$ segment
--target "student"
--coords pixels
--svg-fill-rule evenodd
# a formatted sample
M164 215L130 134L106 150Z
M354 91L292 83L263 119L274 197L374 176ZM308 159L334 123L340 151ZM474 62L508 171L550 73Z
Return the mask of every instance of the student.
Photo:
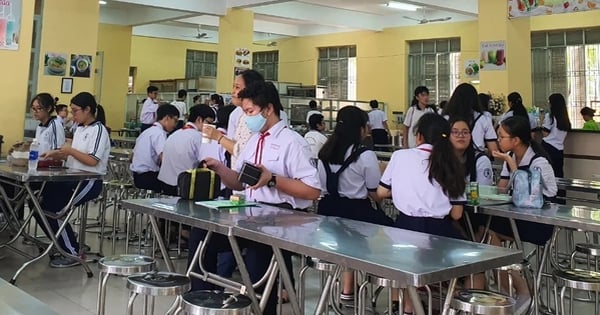
M423 86L419 86L415 88L414 93L413 100L411 105L408 109L403 123L404 128L403 133L402 144L403 148L411 148L416 147L416 135L415 137L416 124L419 120L422 115L429 112L433 112L432 108L428 107L429 97L429 91L427 87Z
M596 131L600 130L600 127L597 122L595 122L593 118L595 113L595 110L589 107L583 107L580 112L581 115L585 122L582 128L584 130L592 130Z
M494 151L493 156L504 161L498 188L508 188L511 174L519 167L528 166L532 168L538 168L541 172L542 177L544 198L552 201L557 193L557 186L554 172L544 149L537 142L532 141L529 122L526 118L519 116L513 116L501 122L498 133L500 148L504 153ZM522 241L542 246L550 239L553 231L553 226L534 222L515 220ZM512 230L508 219L500 218L493 218L490 227L491 244L501 246L501 240L511 240L513 236ZM513 277L513 281L517 295L521 298L526 299L530 297L526 282L520 277ZM509 282L505 279L501 281L505 285Z
M398 151L394 152L388 165L382 176L377 192L378 198L387 198L391 197L395 207L399 210L395 225L399 228L442 236L463 239L462 235L455 227L450 219L457 220L462 217L466 186L463 167L453 151L449 138L450 130L449 124L443 117L433 113L427 113L420 118L416 126L416 148ZM483 275L474 275L474 287L482 288L485 282ZM412 313L412 304L410 299L405 299L404 313ZM405 180L410 177L410 181Z
M56 105L57 118L60 118L62 125L65 130L67 130L73 125L73 121L68 117L68 106L64 104L60 104Z
M464 118L455 118L450 121L450 141L453 147L454 153L462 164L465 172L466 182L477 182L481 185L493 185L493 172L490 159L482 152L476 150L472 142L471 133L469 126Z
M381 144L385 145L389 144L389 129L387 125L387 115L382 111L378 109L379 104L377 100L370 100L370 106L372 109L368 114L369 121L369 125L371 129L371 134L373 141L374 146Z
M168 104L159 107L157 111L157 120L152 127L145 130L136 140L133 152L133 158L129 169L133 172L134 187L141 189L145 189L160 193L161 191L161 183L158 179L158 174L162 160L163 148L168 135L175 127L178 121L179 110L173 105Z
M179 174L189 169L195 168L204 157L202 150L202 127L204 123L212 124L215 118L214 112L207 105L196 105L190 108L188 120L182 129L176 131L168 137L165 142L163 150L162 163L159 171L158 178L162 183L162 190L164 194L178 196L177 183L177 179Z
M151 127L156 120L156 112L158 108L158 88L154 86L149 86L147 89L147 97L142 106L141 113L140 112L141 130L142 132L146 129Z
M438 110L437 111L438 115L444 115L444 110L447 104L447 101L445 100L441 102L440 103L438 107Z
M318 154L318 170L323 196L319 203L317 212L322 215L335 216L366 222L381 223L373 221L375 212L371 204L371 199L378 203L381 199L375 194L381 175L377 157L373 151L368 151L360 145L362 141L368 134L368 115L358 107L348 106L343 108L337 113L336 126L332 134ZM341 293L341 299L345 301L354 301L354 279L352 270L344 273L343 289ZM335 179L333 173L338 173L343 165L347 165ZM312 121L320 115L316 114L310 117Z
M472 140L478 150L482 151L486 148L491 152L498 150L497 137L494 128L492 120L484 115L479 101L479 97L475 88L471 84L465 83L461 83L454 91L446 107L447 118L452 119L455 117L461 117L467 120L471 130Z
M100 122L96 121L97 104L93 96L87 92L81 92L71 99L71 109L73 120L79 124L72 143L65 143L60 149L46 152L42 157L50 157L54 159L65 159L67 168L87 171L106 175L110 144L109 136L106 129ZM47 182L41 194L41 206L44 211L55 213L59 212L66 206L73 194L78 182ZM102 189L102 180L90 180L82 183L73 200L75 207L99 196ZM79 256L79 246L70 224L66 222L66 227L58 237L59 245L68 253L74 256ZM65 257L59 256L52 259L50 266L58 268L77 265L81 262L73 257ZM54 233L63 222L63 220L46 217Z
M183 89L182 89L178 91L178 92L176 101L172 101L171 105L175 106L179 112L178 115L179 119L175 128L175 130L182 128L185 123L185 121L187 118L187 105L185 102L187 98L187 91ZM159 120L158 116L156 120Z
M569 118L565 100L562 94L556 93L549 96L550 111L545 116L542 125L542 129L543 139L542 143L544 150L548 153L553 170L556 177L560 178L564 178L563 164L564 166L564 142L567 132L571 130L571 124Z
M39 121L40 123L36 128L36 132L35 137L40 144L39 153L42 154L48 151L59 149L65 142L65 132L60 118L50 115L54 110L54 98L48 93L40 93L33 98L30 104L30 109L33 115L33 118Z
M311 100L310 102L309 100L309 106L310 110L307 112L306 119L306 123L310 125L310 117L314 114L321 114L321 113L317 108L317 103L315 100Z
M225 106L223 97L221 95L217 94L212 94L210 97L209 102L209 106L216 112Z
M478 95L481 107L483 111L483 114L489 118L492 119L492 115L489 110L489 106L491 101L491 96L488 94L483 93L479 93Z
M314 114L310 116L309 123L310 129L311 130L304 135L304 139L306 140L310 147L313 157L317 158L320 150L327 140L327 137L322 133L325 129L325 125L323 121L324 117L320 114Z
M310 163L310 151L306 142L301 136L286 126L280 117L281 106L278 93L274 85L269 82L256 82L248 86L238 95L242 100L242 107L246 115L245 123L247 127L253 134L249 142L241 153L236 166L232 170L212 159L206 159L207 166L219 174L223 182L230 188L236 190L244 190L246 194L246 199L292 209L305 209L311 206L313 201L320 196L320 185L316 168ZM256 282L262 277L270 262L272 255L270 247L266 245L251 242L247 248L245 257L252 282ZM262 172L257 184L251 187L244 187L238 180L238 175L245 161L258 166ZM263 314L269 315L276 314L276 290L272 290Z
M509 110L505 113L504 113L500 119L500 122L510 117L515 116L521 116L528 119L530 122L530 127L533 132L538 127L536 119L531 115L527 111L527 110L523 104L521 96L518 92L513 92L508 95L507 99L509 107Z
M193 105L200 105L202 104L202 100L201 95L195 95L193 98Z

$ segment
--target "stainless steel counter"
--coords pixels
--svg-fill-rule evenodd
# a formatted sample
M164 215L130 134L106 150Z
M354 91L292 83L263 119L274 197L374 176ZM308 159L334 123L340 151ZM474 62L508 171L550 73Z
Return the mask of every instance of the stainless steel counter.
M589 193L593 193L600 194L600 181L587 180L579 179L557 178L557 184L559 188L564 189L570 191L575 191Z
M49 306L43 303L34 297L30 295L0 278L0 314L5 315L29 315L33 314L40 315L59 315L59 314L49 309Z
M55 168L39 169L35 171L29 171L27 167L14 167L5 162L0 162L0 177L10 179L21 182L33 182L56 181L74 181L94 179L101 179L103 175L86 171L67 168Z

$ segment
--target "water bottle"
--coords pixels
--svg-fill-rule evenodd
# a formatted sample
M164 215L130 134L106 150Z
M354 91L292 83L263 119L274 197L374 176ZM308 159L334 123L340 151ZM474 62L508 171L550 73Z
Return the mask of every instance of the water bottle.
M40 145L37 139L33 139L33 141L30 146L29 156L28 167L29 170L37 170L38 163L39 159L39 147Z

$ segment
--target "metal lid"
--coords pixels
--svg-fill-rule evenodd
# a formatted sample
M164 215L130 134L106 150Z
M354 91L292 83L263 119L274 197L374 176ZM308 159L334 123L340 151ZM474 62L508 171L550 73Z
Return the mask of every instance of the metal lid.
M207 309L217 309L221 310L234 309L240 309L249 308L251 304L251 300L246 296L237 294L212 291L194 291L183 294L184 303L188 303L200 307Z
M129 277L127 281L137 284L142 284L150 285L156 287L166 287L183 286L190 283L189 277L180 274L164 272L149 272L149 273L134 275Z
M586 270L578 269L568 269L564 270L557 270L553 273L558 277L564 278L570 280L580 281L592 283L600 283L600 273L598 272Z
M155 260L150 257L139 255L118 255L112 256L102 258L98 263L111 266L126 266L141 265L145 265L154 264Z
M457 293L456 298L460 301L465 302L470 304L474 304L488 306L505 306L514 305L515 301L510 297L500 294L488 291L480 290L462 290Z

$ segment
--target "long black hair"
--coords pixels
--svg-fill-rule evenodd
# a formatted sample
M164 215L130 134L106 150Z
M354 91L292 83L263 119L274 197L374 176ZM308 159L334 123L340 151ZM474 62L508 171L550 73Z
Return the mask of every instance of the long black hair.
M450 126L447 120L437 114L431 113L426 113L419 119L416 129L416 134L421 134L425 143L430 144L433 146L429 161L429 179L432 184L434 179L441 186L444 193L450 198L455 199L464 195L466 186L464 178L465 171L463 166L453 152L453 147L449 139L450 133Z
M465 174L463 178L466 177L470 177L471 174L476 174L476 168L477 156L482 152L476 149L476 146L474 145L472 137L470 143L466 150L465 149L464 155L466 159L464 165L464 169ZM470 132L472 131L470 126L465 118L459 117L454 117L449 120L449 127L451 131L455 123L460 122L465 122Z
M562 94L558 93L554 93L549 96L550 112L549 116L552 123L556 118L557 124L557 129L564 131L571 131L571 124L568 115L565 99Z
M463 83L458 85L454 91L445 108L445 112L450 118L457 117L462 117L467 120L468 125L471 126L474 120L474 112L481 113L482 109L479 101L479 97L476 89L471 84Z
M480 93L478 95L481 108L484 111L488 111L489 113L489 105L491 98L490 94Z
M520 116L513 116L504 120L500 123L500 127L507 132L509 136L514 137L518 137L523 144L530 146L533 150L535 154L545 157L548 161L552 161L551 160L548 154L544 149L541 144L535 141L532 141L530 124L528 119L524 117Z
M366 128L368 120L368 114L359 108L354 106L345 106L338 112L336 120L336 125L332 134L325 143L318 154L318 158L324 162L322 163L337 164L342 164L344 161L346 152L352 145L355 150L361 145L362 139L362 132L363 128Z
M47 93L39 93L32 99L30 103L30 107L34 106L33 105L33 102L37 100L40 106L45 109L48 113L49 114L53 112L55 110L56 100L51 94Z
M508 95L507 99L510 103L511 105L510 109L513 113L514 116L521 116L526 118L529 119L529 116L525 107L523 104L521 95L517 92L513 92Z

